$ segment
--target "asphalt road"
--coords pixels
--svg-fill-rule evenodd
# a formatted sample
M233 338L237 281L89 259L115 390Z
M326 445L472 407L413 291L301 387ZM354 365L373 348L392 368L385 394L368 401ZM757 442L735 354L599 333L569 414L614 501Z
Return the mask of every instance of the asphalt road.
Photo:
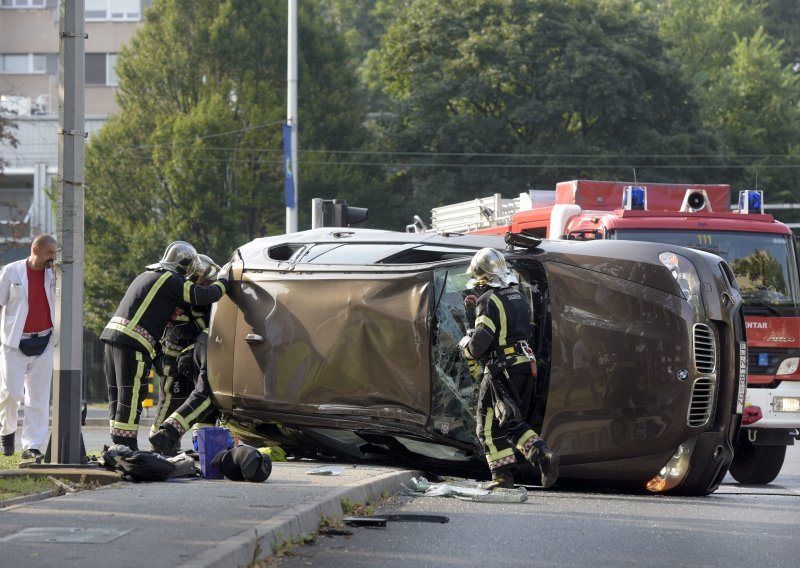
M445 524L426 522L388 522L385 528L352 527L350 536L320 536L315 544L295 547L290 555L280 558L278 564L284 568L317 566L349 568L363 566L389 568L465 566L654 567L732 567L757 566L761 568L797 566L800 553L800 446L790 447L781 475L769 486L741 486L729 476L719 490L709 497L696 498L530 489L528 502L520 504L475 503L451 497L400 497L374 514L444 515L450 520Z

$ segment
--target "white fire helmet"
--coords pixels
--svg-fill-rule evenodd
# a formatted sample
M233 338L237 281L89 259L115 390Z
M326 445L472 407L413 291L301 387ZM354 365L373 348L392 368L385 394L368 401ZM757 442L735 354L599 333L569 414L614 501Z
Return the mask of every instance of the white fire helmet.
M487 286L497 288L501 288L506 287L512 284L518 284L517 278L512 271L508 269L504 256L498 250L491 248L484 248L477 252L472 259L466 274L472 277L468 284L470 287L481 286Z

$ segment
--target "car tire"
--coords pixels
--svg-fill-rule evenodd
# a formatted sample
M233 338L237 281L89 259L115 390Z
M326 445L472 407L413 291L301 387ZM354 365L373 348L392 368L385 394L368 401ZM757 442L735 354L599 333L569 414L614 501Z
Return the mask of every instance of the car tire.
M734 457L729 470L732 477L738 482L742 484L759 485L768 484L774 480L779 474L784 462L786 450L786 445L755 445L744 435L740 435L738 442L735 449Z

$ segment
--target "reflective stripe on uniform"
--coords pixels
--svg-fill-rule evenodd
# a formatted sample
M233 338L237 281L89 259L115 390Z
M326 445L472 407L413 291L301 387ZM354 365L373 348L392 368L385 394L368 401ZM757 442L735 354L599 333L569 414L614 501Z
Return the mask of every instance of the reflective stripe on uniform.
M489 317L485 315L480 315L476 320L476 327L481 324L490 329L493 333L497 332L493 321Z
M490 297L497 307L500 321L499 322L500 330L498 338L498 344L501 348L506 345L506 338L508 329L506 313L502 302L494 293Z
M149 307L152 300L158 291L171 276L171 272L165 272L151 287L132 319L129 325L132 327L138 324L139 321L145 312Z
M188 303L192 303L191 300L191 289L193 285L193 282L189 280L185 280L183 288L183 298L184 302Z
M487 410L484 422L483 434L484 436L484 442L489 451L486 456L488 462L490 463L509 457L513 457L514 453L513 447L498 451L494 443L492 432L492 424L494 420L494 409L490 407Z
M529 429L524 432L522 436L518 439L516 447L524 454L524 447L526 442L530 439L534 437L538 437L535 431Z
M145 364L142 358L142 353L136 350L136 361L137 359L136 371L134 375L133 389L131 398L130 413L128 420L130 424L136 424L136 414L140 404L139 396L142 385L142 379L144 375Z
M190 427L190 423L194 421L199 416L202 414L211 406L212 402L210 398L206 398L201 404L188 415L184 417L174 412L170 417L178 422L184 429L186 432Z
M155 358L155 351L153 346L148 342L146 338L134 330L128 327L115 322L109 322L106 326L107 329L118 331L132 338L144 347L145 347L151 358Z
M166 413L170 406L172 395L171 391L174 379L168 375L167 375L164 382L163 391L164 399L159 413L153 423L151 430L152 432L158 431L158 426L163 423L166 417Z

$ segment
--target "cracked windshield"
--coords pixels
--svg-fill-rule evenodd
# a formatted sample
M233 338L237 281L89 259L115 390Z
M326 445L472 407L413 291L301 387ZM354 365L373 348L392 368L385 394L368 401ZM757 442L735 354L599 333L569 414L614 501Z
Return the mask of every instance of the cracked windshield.
M475 314L474 309L466 310L463 301L465 296L476 292L467 285L470 277L464 273L467 265L434 270L435 309L434 334L432 349L432 409L433 427L436 432L460 442L477 445L475 410L477 389L482 369L477 366L471 368L460 354L457 345L468 329L474 327ZM514 270L518 277L521 290L532 305L533 288L527 280L525 271ZM532 306L531 313L536 312Z

